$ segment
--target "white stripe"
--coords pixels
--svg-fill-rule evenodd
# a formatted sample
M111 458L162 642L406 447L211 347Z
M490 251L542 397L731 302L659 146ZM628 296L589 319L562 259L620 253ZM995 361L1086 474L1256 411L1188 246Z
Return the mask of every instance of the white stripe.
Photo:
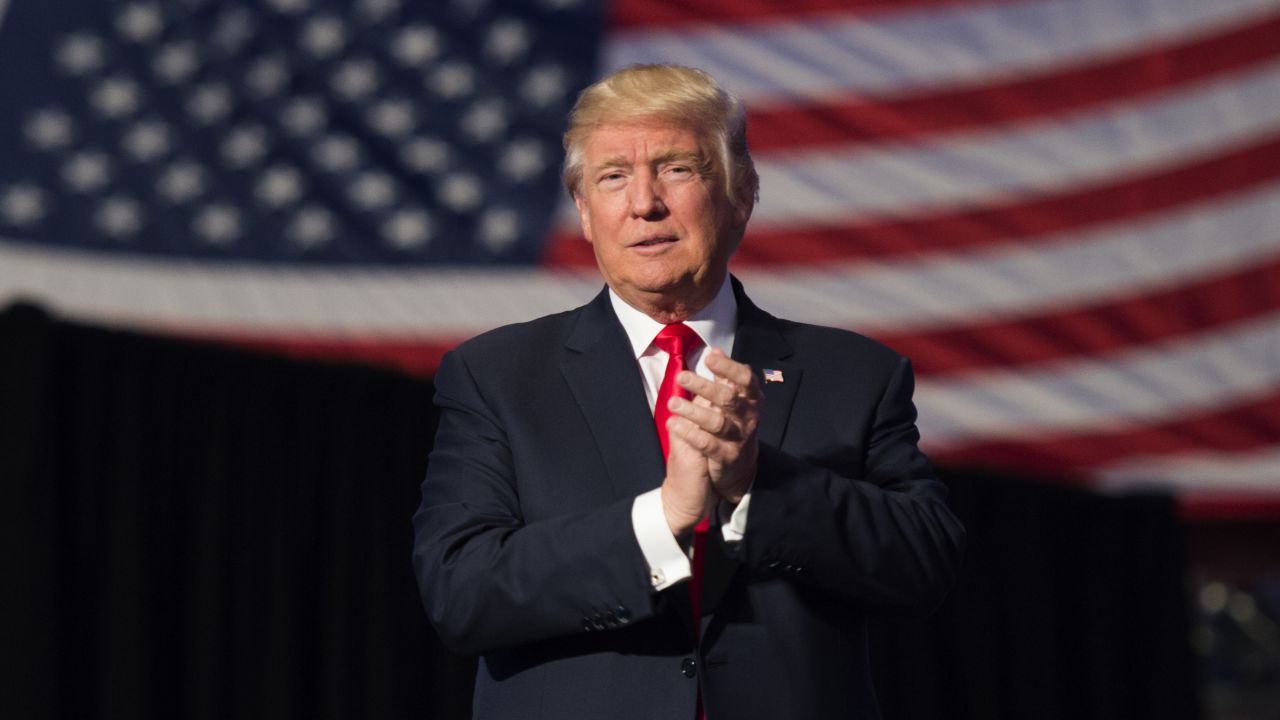
M1280 389L1280 312L1221 331L1185 336L1169 342L1022 370L988 370L945 381L921 381L916 388L920 430L931 451L942 453L976 440L1030 440L1047 433L1122 429L1135 423L1156 422L1175 416L1198 413Z
M973 251L957 257L905 258L893 262L827 266L820 269L763 271L750 269L739 272L759 305L783 317L868 332L915 330L1011 315L1024 316L1069 304L1132 296L1274 259L1280 252L1280 182L1210 205L1199 205L1087 233L1071 231L1024 246L1013 244ZM523 270L277 270L258 265L131 260L92 253L46 251L0 242L0 303L26 294L77 316L108 321L179 325L192 329L247 328L284 333L418 337L466 335L579 305L601 286L596 272L563 273Z
M273 332L292 337L431 339L464 337L497 326L575 307L590 299L604 284L594 272L535 272L511 269L360 270L278 269L246 263L179 262L132 259L82 252L37 250L0 241L0 307L17 299L29 299L73 316L116 324L158 326L197 332L210 331Z
M1226 81L1202 84L1152 100L1104 106L1084 115L1066 116L963 134L924 144L883 142L874 146L761 153L756 162L761 179L760 202L752 216L757 230L803 224L846 222L859 215L895 215L976 205L1055 191L1177 165L1280 133L1280 62L1273 62Z
M1258 492L1280 494L1280 445L1244 452L1222 452L1202 451L1156 456L1133 457L1104 467L1095 474L1102 488L1120 491L1156 486L1186 490Z
M1197 205L1087 232L1074 230L1038 238L1030 246L1013 243L971 251L959 256L909 257L881 263L871 262L812 270L741 271L757 302L779 315L827 325L857 328L866 332L918 330L1003 316L1025 316L1071 304L1132 296L1177 285L1212 273L1229 271L1280 255L1280 186L1279 182L1211 204Z
M1124 0L1050 0L971 7L924 7L880 17L852 16L841 21L830 16L768 23L718 24L672 30L626 30L610 36L603 51L606 72L635 63L678 63L705 69L748 104L757 106L797 99L821 99L852 94L898 94L946 84L1021 74L1045 68L1081 62L1201 35L1280 11L1277 0L1160 0L1156 2L1128 2Z

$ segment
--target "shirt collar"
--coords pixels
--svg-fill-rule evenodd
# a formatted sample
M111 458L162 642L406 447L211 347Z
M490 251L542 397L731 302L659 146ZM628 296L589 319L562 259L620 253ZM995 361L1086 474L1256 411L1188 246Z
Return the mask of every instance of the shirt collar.
M708 347L717 347L727 354L731 352L731 348L737 308L736 298L733 292L727 272L721 287L710 303L684 322L695 331ZM632 346L634 356L638 358L644 355L654 339L664 326L625 302L611 287L609 293L612 306L624 329Z

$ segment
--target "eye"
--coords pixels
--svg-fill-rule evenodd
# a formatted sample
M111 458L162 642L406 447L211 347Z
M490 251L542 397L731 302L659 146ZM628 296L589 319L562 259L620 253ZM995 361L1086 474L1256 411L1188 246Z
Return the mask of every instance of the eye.
M597 178L597 184L603 187L611 187L620 185L625 181L626 176L623 172L615 170L603 173Z

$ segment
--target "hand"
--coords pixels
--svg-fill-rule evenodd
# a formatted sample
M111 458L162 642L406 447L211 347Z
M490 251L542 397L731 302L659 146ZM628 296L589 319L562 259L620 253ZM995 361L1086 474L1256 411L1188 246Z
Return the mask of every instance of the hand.
M668 406L675 416L667 424L673 444L677 437L706 458L710 479L716 494L735 505L739 502L754 480L758 454L757 430L763 398L759 383L750 367L732 360L718 349L712 347L707 358L707 367L716 376L715 381L700 377L693 372L683 371L677 378L677 383L694 394L694 401L672 398Z
M668 525L676 538L680 538L690 531L710 510L714 500L707 458L680 438L670 434L667 464L667 473L660 490L662 505ZM668 428L674 422L674 418L668 421Z

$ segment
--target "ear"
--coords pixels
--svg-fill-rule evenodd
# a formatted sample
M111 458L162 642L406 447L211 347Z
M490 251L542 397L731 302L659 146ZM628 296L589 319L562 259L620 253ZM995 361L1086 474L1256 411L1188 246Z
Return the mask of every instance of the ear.
M593 243L593 239L589 211L580 193L573 193L573 199L578 212L582 234L589 243Z

